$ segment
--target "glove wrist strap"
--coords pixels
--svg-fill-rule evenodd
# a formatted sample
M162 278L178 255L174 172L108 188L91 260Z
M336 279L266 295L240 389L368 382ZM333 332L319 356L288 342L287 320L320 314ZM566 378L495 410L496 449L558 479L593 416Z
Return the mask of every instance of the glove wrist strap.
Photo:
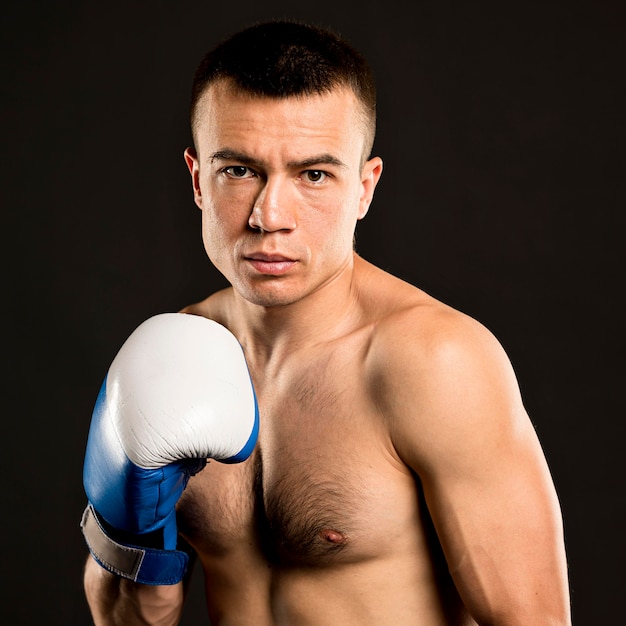
M92 505L88 503L81 520L81 528L91 555L104 569L135 582L151 585L168 585L175 584L181 581L186 571L189 557L185 552L177 550L162 550L118 543L107 534Z

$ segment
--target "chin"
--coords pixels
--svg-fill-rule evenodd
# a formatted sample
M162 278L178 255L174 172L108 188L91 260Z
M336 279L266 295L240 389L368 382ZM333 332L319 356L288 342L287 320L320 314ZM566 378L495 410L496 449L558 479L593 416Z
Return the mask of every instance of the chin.
M272 295L255 293L253 294L241 294L247 301L255 305L268 308L286 306L297 302L300 298L291 297L284 295Z
M299 301L303 295L292 290L276 288L276 285L272 286L266 285L255 287L249 285L241 286L235 286L235 289L242 298L255 305L265 307L276 307L289 305Z

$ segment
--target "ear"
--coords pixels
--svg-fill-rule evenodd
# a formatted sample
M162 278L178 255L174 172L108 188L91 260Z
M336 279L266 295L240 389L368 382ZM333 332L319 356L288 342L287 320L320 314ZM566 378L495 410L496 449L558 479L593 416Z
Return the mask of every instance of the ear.
M192 185L195 203L200 208L202 208L202 198L199 180L199 164L196 151L193 147L188 147L184 152L184 158L190 173L192 180Z
M367 213L373 198L375 188L382 174L383 164L382 159L375 157L366 162L363 168L361 176L361 193L359 207L358 220L363 219Z

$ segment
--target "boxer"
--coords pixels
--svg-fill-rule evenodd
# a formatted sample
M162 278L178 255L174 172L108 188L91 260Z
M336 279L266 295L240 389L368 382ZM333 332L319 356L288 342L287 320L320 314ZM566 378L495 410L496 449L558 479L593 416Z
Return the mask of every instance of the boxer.
M85 569L85 591L96 624L177 624L185 603L185 558L169 566L188 545L204 576L208 614L213 625L318 626L569 625L570 621L567 573L560 506L542 449L524 407L511 365L501 345L482 324L366 261L354 249L355 227L367 214L382 171L382 159L371 155L375 129L376 96L372 76L362 56L333 32L298 23L272 22L250 27L221 43L202 60L193 83L191 116L194 145L185 151L195 203L201 209L204 250L231 286L184 308L170 320L198 318L189 331L159 327L136 355L134 342L115 359L94 413L85 464L85 484L89 502L84 524L91 553ZM224 344L215 324L237 339ZM236 463L205 462L207 457ZM402 168L410 177L412 162Z

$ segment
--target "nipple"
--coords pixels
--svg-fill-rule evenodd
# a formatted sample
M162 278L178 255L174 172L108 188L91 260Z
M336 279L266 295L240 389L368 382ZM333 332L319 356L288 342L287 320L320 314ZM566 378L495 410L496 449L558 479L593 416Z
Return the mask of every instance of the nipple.
M334 544L342 544L347 541L346 537L341 533L335 530L331 529L323 529L319 532L322 539L329 543Z

